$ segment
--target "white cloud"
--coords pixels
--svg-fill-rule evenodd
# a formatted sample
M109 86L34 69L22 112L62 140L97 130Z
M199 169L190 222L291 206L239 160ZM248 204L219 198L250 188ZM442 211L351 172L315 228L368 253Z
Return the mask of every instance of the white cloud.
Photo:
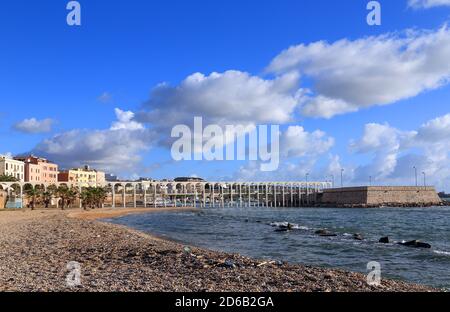
M56 135L39 143L32 151L33 153L47 158L59 164L63 168L79 167L86 164L96 168L119 174L128 174L141 166L141 154L151 148L156 136L153 131L145 128L141 125L131 124L128 123L130 115L120 110L116 110L118 121L114 123L110 129L100 130L89 130L77 129Z
M355 171L355 181L367 181L369 174L379 181L384 181L384 183L396 183L411 184L412 180L413 167L416 166L419 171L419 175L423 170L428 176L429 182L436 185L439 189L448 189L450 185L450 137L450 113L427 122L414 131L403 131L390 126L386 124L370 124L366 125L364 133L361 139L351 144L352 150L359 153L367 153L373 155L372 161L368 164L357 167Z
M367 37L353 41L345 39L330 44L324 41L294 46L284 51L275 58L266 71L277 74L290 73L294 71L311 79L313 83L313 93L302 97L302 112L305 116L330 118L336 115L351 112L376 105L385 105L413 97L425 91L435 89L447 84L450 78L450 32L447 25L435 31L407 31L403 34L389 34L373 37Z
M450 6L450 0L408 0L408 6L415 9L420 9L422 8L427 9L435 7L444 6Z
M325 132L318 130L311 133L304 130L304 128L300 126L290 126L283 134L281 140L281 154L285 157L299 157L320 155L326 153L334 144L334 139L330 137L327 137Z
M234 124L251 125L249 124L285 123L292 120L292 116L298 103L297 92L299 78L297 74L287 74L272 80L266 80L256 76L252 76L247 73L238 71L227 71L223 73L213 73L208 76L198 73L189 76L176 87L172 87L166 84L161 84L152 91L151 97L146 106L146 111L139 113L137 117L138 121L145 121L157 126L170 127L179 124L192 123L194 116L200 116L207 122L221 125Z
M36 118L29 118L31 119L26 119L16 124L12 127L16 130L25 133L34 133L32 134L51 132L54 121L53 120L49 118L41 120L37 120Z
M135 115L133 112L129 111L123 111L119 108L115 108L115 111L116 117L118 121L114 122L111 127L110 129L113 130L137 130L144 129L144 126L140 123L133 120L133 119Z
M320 130L309 132L300 126L289 126L281 135L280 139L281 157L280 167L275 172L264 172L260 170L260 163L256 161L250 162L245 165L240 167L234 175L234 179L241 181L293 181L304 180L306 173L310 173L312 179L316 178L318 180L323 181L326 174L324 169L316 170L315 166L320 157L328 152L334 145L334 138L330 137L324 132Z

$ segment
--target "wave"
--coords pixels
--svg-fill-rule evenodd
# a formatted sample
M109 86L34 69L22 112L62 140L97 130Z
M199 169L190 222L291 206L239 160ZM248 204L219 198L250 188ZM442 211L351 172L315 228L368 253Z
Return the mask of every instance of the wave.
M269 226L276 227L288 227L289 223L290 224L292 229L299 230L309 230L311 229L305 226L301 226L297 224L288 222L273 222L269 224L271 225Z
M433 250L433 252L437 254L442 255L450 256L450 252L448 251Z

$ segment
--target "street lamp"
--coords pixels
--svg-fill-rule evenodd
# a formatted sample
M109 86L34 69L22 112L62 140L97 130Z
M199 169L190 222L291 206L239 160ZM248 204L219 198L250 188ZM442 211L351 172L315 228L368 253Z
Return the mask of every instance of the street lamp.
M342 168L341 171L341 188L343 188L343 174L345 170Z
M418 179L417 168L415 165L413 168L415 171L415 184L417 188L418 186Z
M424 177L424 187L426 188L427 187L426 180L426 174L427 173L423 172L422 173Z

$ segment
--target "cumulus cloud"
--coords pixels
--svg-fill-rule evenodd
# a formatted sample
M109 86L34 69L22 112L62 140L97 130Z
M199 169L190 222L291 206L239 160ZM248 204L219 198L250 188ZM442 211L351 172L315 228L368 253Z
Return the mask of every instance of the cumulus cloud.
M325 132L318 130L310 133L300 126L290 126L283 134L281 140L281 154L285 157L299 157L320 155L326 153L334 144L334 139L331 137L327 137Z
M369 164L357 167L355 171L354 181L366 181L368 176L371 175L379 181L394 183L402 183L411 184L412 169L415 165L421 172L425 172L429 177L429 181L440 188L444 189L450 187L450 168L448 165L450 162L450 114L448 114L429 121L425 123L416 130L410 131L405 131L397 129L386 124L370 124L366 125L364 133L361 139L351 143L351 147L354 152L373 155L373 159Z
M41 120L37 120L36 118L30 118L17 123L12 127L19 132L35 134L38 133L44 133L51 132L54 121L53 120L49 118Z
M208 76L200 73L191 74L177 86L173 87L167 84L161 84L152 90L150 99L145 105L145 110L137 114L137 120L164 127L176 125L182 123L192 123L194 116L199 116L211 123L222 125L239 123L245 125L261 123L285 123L292 120L292 115L298 103L297 92L299 78L297 74L285 74L273 80L268 80L239 71L227 71L223 73L213 73Z
M450 0L408 0L408 6L415 9L420 9L422 8L427 9L435 7L444 6L450 6Z
M249 180L260 181L296 181L303 179L307 173L312 174L311 178L316 178L322 182L326 174L324 169L317 170L316 165L317 161L333 147L335 140L324 132L320 130L309 132L300 126L290 126L280 135L280 154L281 162L279 168L273 172L264 172L260 170L260 163L257 161L252 161L245 165L240 167L234 175L234 179L241 181Z
M115 111L116 117L118 121L114 122L111 127L111 130L137 130L144 129L144 126L140 123L133 120L133 119L135 115L133 112L129 111L124 111L118 108L115 108Z
M40 155L60 164L62 168L78 167L86 164L96 168L120 174L128 174L138 169L141 164L141 154L151 148L156 136L154 132L133 121L131 122L132 115L117 108L116 113L118 121L113 123L110 129L98 130L91 130L77 129L62 133L56 135L39 143L32 151L35 155Z
M313 43L307 45L303 44L291 47L277 56L268 67L267 71L271 73L280 74L296 72L312 79L313 86L311 94L303 94L301 99L302 105L301 111L305 116L330 118L336 115L351 112L377 105L385 105L413 97L425 91L435 89L448 84L450 77L450 32L447 25L435 31L407 31L401 34L388 34L363 38L354 41L345 39L332 43L322 41Z

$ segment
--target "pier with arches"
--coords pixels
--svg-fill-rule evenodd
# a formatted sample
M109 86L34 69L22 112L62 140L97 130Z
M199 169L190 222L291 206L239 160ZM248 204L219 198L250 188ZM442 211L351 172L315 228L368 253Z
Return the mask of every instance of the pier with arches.
M95 187L101 187L105 189L107 194L103 206L112 208L165 207L193 207L197 208L214 207L307 207L316 203L325 189L332 188L332 182L201 182L179 182L144 181L140 182L108 182L100 185L83 183L83 184L61 182L57 183L4 182L0 182L0 188L7 196L7 208L20 208L29 207L31 190L39 190L46 193L51 199L46 208L61 208L61 199L57 191L61 187L72 190L77 194L69 207L83 207L82 193L84 188Z

